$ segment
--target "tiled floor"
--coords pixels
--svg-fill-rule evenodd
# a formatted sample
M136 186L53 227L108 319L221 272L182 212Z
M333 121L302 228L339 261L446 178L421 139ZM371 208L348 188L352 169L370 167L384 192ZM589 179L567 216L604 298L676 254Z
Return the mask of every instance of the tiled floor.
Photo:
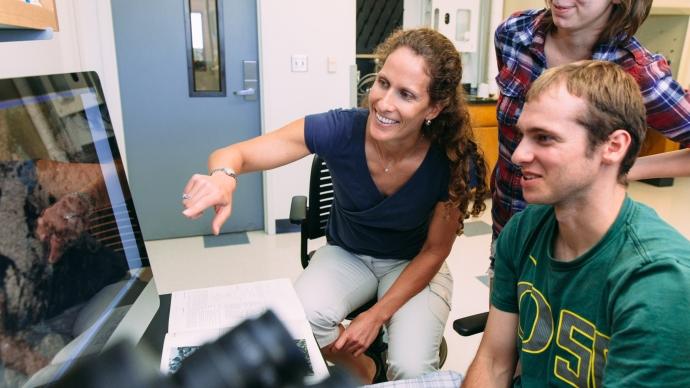
M262 232L249 232L249 244L212 247L201 237L146 242L159 293L167 293L177 290L203 287L283 277L295 279L302 269L299 263L299 234L292 233L269 236ZM479 234L459 237L448 259L454 278L454 289L453 306L445 335L449 348L448 359L443 369L451 369L464 373L472 359L482 335L465 338L459 336L452 329L452 321L459 317L484 311L488 306L488 289L481 278L486 269L489 251L490 234L481 234L482 225L476 224L474 229L480 230ZM631 183L629 191L631 197L656 209L658 213L685 236L690 238L690 178L680 178L672 187L660 188L636 182ZM490 224L490 215L487 210L478 220ZM315 241L313 247L319 246L323 241Z

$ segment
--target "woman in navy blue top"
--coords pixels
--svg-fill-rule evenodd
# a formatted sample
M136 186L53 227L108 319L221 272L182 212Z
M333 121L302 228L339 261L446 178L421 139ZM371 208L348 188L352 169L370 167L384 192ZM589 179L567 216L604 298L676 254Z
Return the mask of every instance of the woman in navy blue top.
M211 229L217 234L230 213L237 174L279 167L315 152L324 158L332 174L335 196L327 229L327 245L319 249L295 285L325 358L348 366L366 382L371 382L377 368L371 357L357 357L366 350L384 324L388 334L388 379L409 378L438 369L438 350L449 311L452 281L445 262L457 235L461 234L466 214L478 215L484 209L486 165L473 137L460 86L462 70L459 54L451 42L441 34L428 28L396 31L376 49L380 67L368 97L368 109L335 110L299 119L274 132L217 150L209 158L209 175L193 175L183 191L184 216L198 218L207 207L216 207ZM378 301L372 308L358 315L346 328L340 324L347 314L376 296Z

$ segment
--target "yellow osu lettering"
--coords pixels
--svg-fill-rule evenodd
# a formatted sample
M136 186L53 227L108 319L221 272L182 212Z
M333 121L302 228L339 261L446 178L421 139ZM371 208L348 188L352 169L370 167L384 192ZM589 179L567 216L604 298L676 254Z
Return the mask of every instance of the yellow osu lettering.
M522 327L522 317L519 329L519 334L522 341L522 351L529 353L540 353L547 349L553 336L554 326L553 319L550 306L541 292L533 287L532 283L526 282L518 282L518 296L520 308L520 314L523 318L528 310L534 310L535 314L529 333L526 336ZM527 297L530 299L522 300Z

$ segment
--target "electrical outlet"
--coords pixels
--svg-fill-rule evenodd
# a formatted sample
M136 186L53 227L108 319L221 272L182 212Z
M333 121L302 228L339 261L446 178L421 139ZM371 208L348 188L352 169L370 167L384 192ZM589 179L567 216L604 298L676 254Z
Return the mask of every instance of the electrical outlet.
M307 55L292 55L291 60L291 71L294 72L307 72L308 70L308 59Z

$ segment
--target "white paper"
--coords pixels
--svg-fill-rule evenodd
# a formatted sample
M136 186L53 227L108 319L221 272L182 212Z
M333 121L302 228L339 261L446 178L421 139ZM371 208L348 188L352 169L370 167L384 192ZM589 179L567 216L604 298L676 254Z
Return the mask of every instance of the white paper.
M300 302L289 279L272 280L175 292L172 292L169 322L169 331L165 338L161 360L161 371L167 374L175 371L182 359L188 356L199 346L213 341L244 320L257 317L270 308L274 312L295 340L306 347L313 375L306 376L305 383L311 384L329 376L327 368L314 338Z

